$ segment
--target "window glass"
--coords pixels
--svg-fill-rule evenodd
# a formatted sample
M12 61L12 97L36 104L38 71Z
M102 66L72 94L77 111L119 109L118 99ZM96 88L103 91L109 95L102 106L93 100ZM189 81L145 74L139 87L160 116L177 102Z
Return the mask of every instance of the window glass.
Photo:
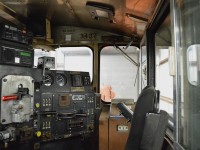
M133 46L129 46L128 49L125 50L123 46L119 46L119 48L124 51L123 52L112 46L106 46L108 47L104 47L101 51L100 60L100 86L101 96L102 100L109 102L113 99L116 98L128 99L132 99L136 100L138 95L138 77L139 69L132 61L138 62L138 48ZM126 55L123 54L126 53Z
M174 12L174 28L176 35L175 43L177 54L177 86L179 89L177 90L176 115L176 125L177 123L176 129L177 133L176 134L176 140L184 149L191 150L200 150L200 141L199 143L200 135L200 87L199 83L200 75L200 64L199 66L200 58L200 50L199 46L200 42L200 21L199 17L200 7L199 0L177 0L173 2Z
M147 51L146 53L147 49L146 46L142 46L140 52L140 65L141 63L140 67L141 71L140 76L140 92L146 85L147 87Z
M167 111L173 118L173 78L169 73L169 46L170 48L172 44L171 41L171 22L170 15L168 15L164 21L158 29L155 35L156 55L156 89L160 90L160 109Z
M57 58L60 58L58 59L57 60L57 68L59 68L61 70L78 71L82 71L89 72L91 80L92 80L93 74L93 54L91 49L87 47L61 47L57 49L56 50Z

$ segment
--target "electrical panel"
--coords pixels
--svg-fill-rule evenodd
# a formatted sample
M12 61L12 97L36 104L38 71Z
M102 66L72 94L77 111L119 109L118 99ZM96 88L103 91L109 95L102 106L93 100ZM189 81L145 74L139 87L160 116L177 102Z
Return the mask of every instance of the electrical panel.
M34 52L31 45L32 41L32 34L26 31L10 25L0 25L1 30L0 35L0 100L0 150L45 150L47 149L52 150L57 149L61 150L65 148L77 150L82 149L90 150L91 149L80 147L83 140L85 145L91 145L90 139L91 139L98 143L98 123L101 106L100 99L100 95L94 93L92 89L90 77L88 72L49 70L55 68L55 58L51 57L40 57L38 63L38 68L33 68ZM98 147L98 144L94 143L92 144ZM92 149L99 149L90 147Z
M67 138L78 135L84 134L88 134L94 132L94 114L96 94L91 90L90 80L89 73L85 72L73 72L65 71L47 70L44 81L40 88L40 92L35 92L36 96L41 100L35 102L35 109L38 113L37 112L38 119L37 119L40 123L37 128L37 132L41 132L41 136L39 136L43 142L48 141Z
M16 26L11 25L7 24L0 24L0 39L6 40L19 43L21 44L25 44L27 45L32 43L32 40L33 34L25 29L21 28L21 29L16 27Z
M7 24L2 24L1 22L0 27L0 64L7 65L11 65L29 67L33 67L34 57L34 52L32 46L31 47L32 41L32 37L33 39L32 33L23 28L19 28L15 26Z
M95 121L98 120L96 112L100 109L99 95L93 92L91 86L89 72L76 72L52 70L46 70L45 75L43 77L42 69L30 68L23 72L24 67L19 67L14 70L12 66L0 66L0 69L5 72L1 74L0 73L1 83L0 118L0 149L12 149L14 148L18 150L29 149L46 149L42 147L45 143L66 140L71 137L86 136L94 134L95 130ZM19 145L18 148L14 146Z
M94 100L95 96L94 93L89 94L81 93L72 94L72 93L58 93L53 96L48 94L42 94L41 109L40 117L39 115L40 121L40 126L38 127L38 131L42 133L42 141L47 141L57 139L61 139L82 134L86 134L91 133L94 131ZM46 103L47 95L50 97L53 97L52 102L51 104L50 103ZM54 105L49 109L43 109L44 104L45 105Z
M34 58L34 52L32 47L30 46L17 43L15 43L8 41L4 41L0 40L0 64L13 65L18 66L31 67L33 66Z
M1 114L0 123L3 124L18 123L29 122L31 119L31 115L33 115L33 108L34 90L34 86L33 79L29 76L22 76L8 75L3 78L2 77L1 86L1 98L2 96L1 103Z

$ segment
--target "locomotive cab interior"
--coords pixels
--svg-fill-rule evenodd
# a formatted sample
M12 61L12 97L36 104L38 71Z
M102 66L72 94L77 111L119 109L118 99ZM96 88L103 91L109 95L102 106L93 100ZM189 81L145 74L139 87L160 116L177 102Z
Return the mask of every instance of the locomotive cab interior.
M174 104L175 78L176 74L175 67L175 52L173 47L175 39L174 24L175 20L173 0L121 0L117 1L111 0L0 0L0 93L1 97L0 104L0 150L66 150L125 150L135 149L170 150L175 149L174 145L176 136L174 124ZM150 88L152 93L145 95L145 91Z

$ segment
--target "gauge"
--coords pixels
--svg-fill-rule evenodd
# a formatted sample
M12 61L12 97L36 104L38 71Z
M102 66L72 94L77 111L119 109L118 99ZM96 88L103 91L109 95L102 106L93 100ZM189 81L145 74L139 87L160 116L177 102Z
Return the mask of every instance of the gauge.
M45 75L43 82L44 85L47 86L51 86L53 83L53 77L51 75L47 74L48 75Z
M60 86L64 86L65 85L67 81L64 75L60 74L57 74L56 77L56 83Z

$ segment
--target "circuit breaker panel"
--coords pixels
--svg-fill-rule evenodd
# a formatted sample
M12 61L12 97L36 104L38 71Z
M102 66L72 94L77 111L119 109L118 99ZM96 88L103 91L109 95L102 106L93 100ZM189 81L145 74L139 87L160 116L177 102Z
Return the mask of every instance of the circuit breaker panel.
M34 90L34 81L32 77L28 76L27 76L8 75L1 79L1 98L2 96L1 105L1 116L0 123L2 124L19 123L28 122L32 119L33 111Z
M30 140L33 138L33 128L31 123L33 119L33 115L34 111L33 109L34 101L34 82L33 78L29 76L15 75L7 75L1 79L1 99L0 103L1 107L0 112L0 123L1 127L0 136L0 140L4 142L5 146L3 147L8 148L8 142L17 141L17 140L21 142L23 141Z
M64 143L69 139L73 137L80 137L80 141L82 141L83 137L87 137L94 134L97 124L98 119L97 110L100 110L99 95L93 92L90 83L89 72L76 72L52 70L47 70L44 78L42 75L42 70L30 68L22 76L20 72L25 68L19 66L17 70L13 71L13 67L7 66L0 66L0 69L5 71L1 76L1 83L0 118L0 149L6 149L11 150L14 148L17 150L32 149L37 150L42 149L40 150L46 149L46 144L48 148L49 141L55 143L58 141L66 140ZM78 145L72 142L66 146L71 144Z

